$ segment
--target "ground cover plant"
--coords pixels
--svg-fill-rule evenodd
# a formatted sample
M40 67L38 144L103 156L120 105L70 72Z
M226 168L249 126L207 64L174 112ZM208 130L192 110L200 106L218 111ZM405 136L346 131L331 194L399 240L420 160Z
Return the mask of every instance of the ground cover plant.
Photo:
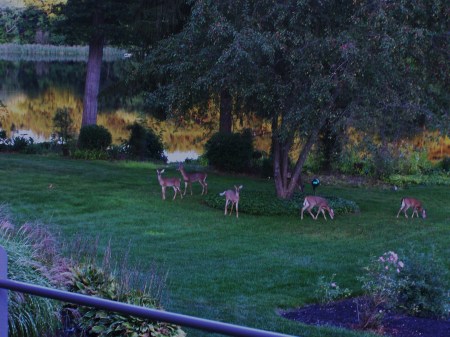
M164 166L146 163L97 161L93 162L63 158L9 154L0 154L0 203L8 205L12 216L18 223L37 219L62 234L68 241L80 235L90 238L98 238L99 251L110 244L113 257L128 254L130 265L138 265L142 270L151 269L155 263L168 270L167 283L168 296L163 303L164 308L170 311L301 336L374 336L368 332L356 332L340 328L311 326L286 319L277 314L278 310L293 308L316 302L315 290L320 276L337 274L340 288L355 290L355 296L363 294L357 279L369 257L377 256L389 251L400 251L414 245L415 251L428 253L432 250L450 267L450 253L447 240L450 209L447 185L415 185L398 189L360 184L356 186L326 183L324 178L317 194L354 201L359 207L360 213L338 214L333 221L320 218L316 221L308 217L301 221L298 214L268 215L253 215L245 212L243 201L260 192L268 195L274 191L271 181L240 175L224 175L208 172L208 195L215 195L235 185L242 185L239 219L223 215L223 209L215 209L205 204L199 184L193 184L194 195L172 201L170 191L166 201L161 200L161 190L157 180L156 169ZM427 209L427 220L395 218L403 195L420 198ZM181 176L174 166L165 166L167 176ZM185 329L192 336L210 336L211 334ZM305 193L313 193L308 185Z

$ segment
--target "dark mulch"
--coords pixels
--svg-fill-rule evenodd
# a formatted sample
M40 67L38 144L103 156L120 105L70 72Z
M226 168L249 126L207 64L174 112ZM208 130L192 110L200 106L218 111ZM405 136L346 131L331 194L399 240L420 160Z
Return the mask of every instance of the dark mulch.
M358 329L358 313L355 299L348 299L325 305L315 304L296 309L288 310L280 312L281 316L293 320L312 325L326 325L351 329ZM387 313L383 322L383 327L378 331L372 331L381 335L397 337L450 337L450 320L439 320L435 319L414 317L393 313Z

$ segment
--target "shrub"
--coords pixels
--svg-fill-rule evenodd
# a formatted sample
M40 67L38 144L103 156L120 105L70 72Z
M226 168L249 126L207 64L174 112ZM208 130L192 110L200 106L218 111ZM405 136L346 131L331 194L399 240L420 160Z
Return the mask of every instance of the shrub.
M167 161L167 157L164 154L164 146L161 140L161 137L155 134L152 129L147 128L136 122L126 128L131 131L130 137L126 143L125 148L127 152L132 158L142 160L148 159L161 160L165 162Z
M72 158L76 159L91 160L105 160L109 159L109 156L107 152L102 150L90 149L92 150L84 149L85 150L80 149L76 149L72 154Z
M1 213L0 218L0 245L6 249L8 256L8 279L32 283L38 285L48 287L53 283L57 283L58 272L56 271L58 263L53 239L49 233L36 225L24 224L17 232L6 216ZM9 292L8 326L10 335L20 337L40 337L54 332L60 327L60 323L58 314L61 307L60 302L41 297L15 292Z
M449 303L450 303L447 273L445 266L437 257L433 252L429 253L418 252L412 249L404 259L405 266L399 276L402 281L399 293L397 307L414 316L429 317L435 317L440 318L449 314Z
M435 174L423 175L420 174L416 175L401 175L397 174L389 176L385 181L393 185L401 186L412 185L421 185L419 184L428 185L446 185L446 186L450 185L450 177L449 173L433 173Z
M155 134L151 129L147 128L136 122L135 123L127 127L131 132L129 139L126 143L126 147L127 151L132 158L143 160L146 159L160 160L165 162L168 160L164 154L164 147L160 137Z
M253 151L253 140L250 130L244 130L243 134L233 133L216 133L209 139L205 145L205 156L208 160L210 165L222 171L247 172L251 170Z
M362 282L362 288L365 294L364 298L358 301L358 308L360 313L360 327L364 329L377 329L381 327L386 310L393 308L396 305L399 292L402 285L402 281L398 277L404 266L404 262L399 261L397 253L390 251L377 258L373 258L369 265L364 268L366 273L357 279Z
M69 154L68 143L73 137L73 121L70 115L71 109L64 107L66 108L58 108L53 119L53 122L56 134L56 142L61 144L61 148L63 153L66 157Z
M100 150L104 151L110 146L112 142L112 138L111 134L105 127L97 125L86 125L88 126L83 126L80 130L78 141L78 148L82 150Z
M446 157L442 159L439 163L438 167L442 170L448 173L450 172L450 157L446 156Z
M337 274L333 274L330 279L331 280L326 280L324 276L320 276L317 282L315 294L320 303L327 304L332 302L338 299L346 298L351 295L351 291L347 288L341 288L334 279Z
M247 196L239 201L239 210L244 213L256 215L299 215L299 211L303 202L304 195L300 193L296 193L291 199L287 200L277 198L273 193L262 191L246 191L245 188L241 191L241 195ZM359 208L355 202L341 198L328 196L327 198L331 207L333 208L336 214L342 214L355 212L359 212ZM218 194L209 194L205 196L204 201L208 206L219 209L223 209L224 205L224 198Z
M78 323L81 330L91 336L148 336L161 337L166 336L181 337L186 335L178 326L166 323L153 322L137 317L129 317L118 313L108 312L102 309L91 308L87 307L78 307L76 315L71 317ZM156 301L149 294L144 291L126 289L121 291L121 286L113 275L104 270L90 264L85 266L74 268L72 275L73 276L69 286L70 291L87 295L94 296L135 305L153 308L158 308ZM69 304L66 308L68 313L72 314L75 307Z

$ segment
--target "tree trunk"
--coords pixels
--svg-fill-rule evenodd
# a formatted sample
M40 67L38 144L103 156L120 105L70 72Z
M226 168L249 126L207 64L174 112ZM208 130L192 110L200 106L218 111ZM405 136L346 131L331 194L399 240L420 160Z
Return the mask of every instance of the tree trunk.
M103 54L104 38L103 34L98 33L94 33L89 44L89 53L87 67L83 105L82 126L97 124L97 119L98 97L100 85L100 80L102 60ZM96 26L95 21L99 22L100 18L95 18L99 15L95 15L94 18L94 26Z
M232 131L232 97L228 90L227 89L223 89L220 94L220 107L219 128L219 132L227 133L231 133Z
M291 140L283 141L274 135L272 138L272 143L274 162L274 178L277 195L279 198L286 199L291 198L296 188L302 184L301 175L303 166L312 147L317 140L319 132L319 129L312 132L304 145L296 162L293 172L289 172L287 165L289 161L289 151L292 144L292 138L290 137ZM277 123L272 124L273 130L276 130Z

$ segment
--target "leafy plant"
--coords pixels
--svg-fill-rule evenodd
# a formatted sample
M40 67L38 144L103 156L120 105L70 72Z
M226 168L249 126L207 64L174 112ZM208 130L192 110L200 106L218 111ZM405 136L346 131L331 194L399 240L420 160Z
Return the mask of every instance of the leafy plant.
M92 150L84 149L85 150L80 149L76 149L72 154L72 158L76 159L93 160L105 160L109 159L109 156L107 152L102 150L90 149Z
M84 150L101 150L106 151L107 147L111 145L112 141L112 137L110 132L104 127L100 125L86 125L81 128L78 140L78 145L79 149Z
M293 198L289 199L280 199L270 192L262 191L247 191L244 189L241 193L247 197L240 199L239 206L239 210L245 213L256 215L298 215L304 198L304 194L298 193L294 194ZM341 198L328 196L326 197L336 214L341 214L359 212L359 207L355 202ZM224 207L224 198L216 194L209 194L205 197L204 201L207 205L214 208L221 209Z
M0 245L6 249L8 256L8 279L31 283L42 286L49 287L58 281L59 272L56 271L58 264L53 238L49 233L39 226L31 224L25 224L17 230L5 214L0 214ZM10 335L20 337L40 337L48 333L54 332L60 327L59 312L61 306L59 302L46 298L15 292L9 292L8 324Z
M216 133L209 139L205 145L205 156L208 160L210 165L220 170L238 172L248 172L251 167L253 151L253 141L252 136L249 130L244 130L243 134L235 133Z
M160 137L155 134L151 129L147 128L136 122L126 128L131 131L130 136L126 144L125 148L129 154L132 158L141 160L148 159L161 160L165 162L168 160L164 154L164 147Z
M429 317L443 317L449 315L450 303L448 277L445 266L439 259L433 251L429 253L421 252L411 249L404 259L405 266L399 276L402 281L400 286L397 307L414 316Z
M402 285L402 281L398 276L404 267L404 262L400 261L396 252L389 251L378 258L374 258L368 266L364 268L366 274L357 278L362 284L362 288L365 294L364 298L358 302L358 309L360 313L360 326L365 329L372 328L378 328L381 326L386 310L392 308L396 305L398 296Z
M53 119L53 122L56 133L57 138L57 142L60 143L62 147L63 155L69 155L68 147L68 143L73 137L73 121L70 114L71 110L66 107L64 108L58 108Z
M333 274L329 280L325 280L325 276L320 276L317 282L315 294L320 303L325 304L330 303L338 299L345 298L349 297L351 295L351 291L347 288L342 288L336 283L335 278L336 274Z
M77 315L73 315L75 307L70 305L65 308L82 330L90 336L122 336L161 337L165 336L176 337L181 337L186 335L178 326L170 324L157 322L152 322L141 318L128 316L99 309L84 307L77 307ZM113 275L91 264L85 266L74 268L72 273L73 277L69 286L70 291L87 295L94 296L135 305L153 308L158 308L158 304L147 292L139 290L129 290L124 292L120 290L121 286Z
M419 184L428 185L441 185L450 186L450 175L447 171L447 173L437 173L425 175L420 174L414 175L401 175L397 174L389 176L386 180L390 184L399 186L416 185L421 185Z

